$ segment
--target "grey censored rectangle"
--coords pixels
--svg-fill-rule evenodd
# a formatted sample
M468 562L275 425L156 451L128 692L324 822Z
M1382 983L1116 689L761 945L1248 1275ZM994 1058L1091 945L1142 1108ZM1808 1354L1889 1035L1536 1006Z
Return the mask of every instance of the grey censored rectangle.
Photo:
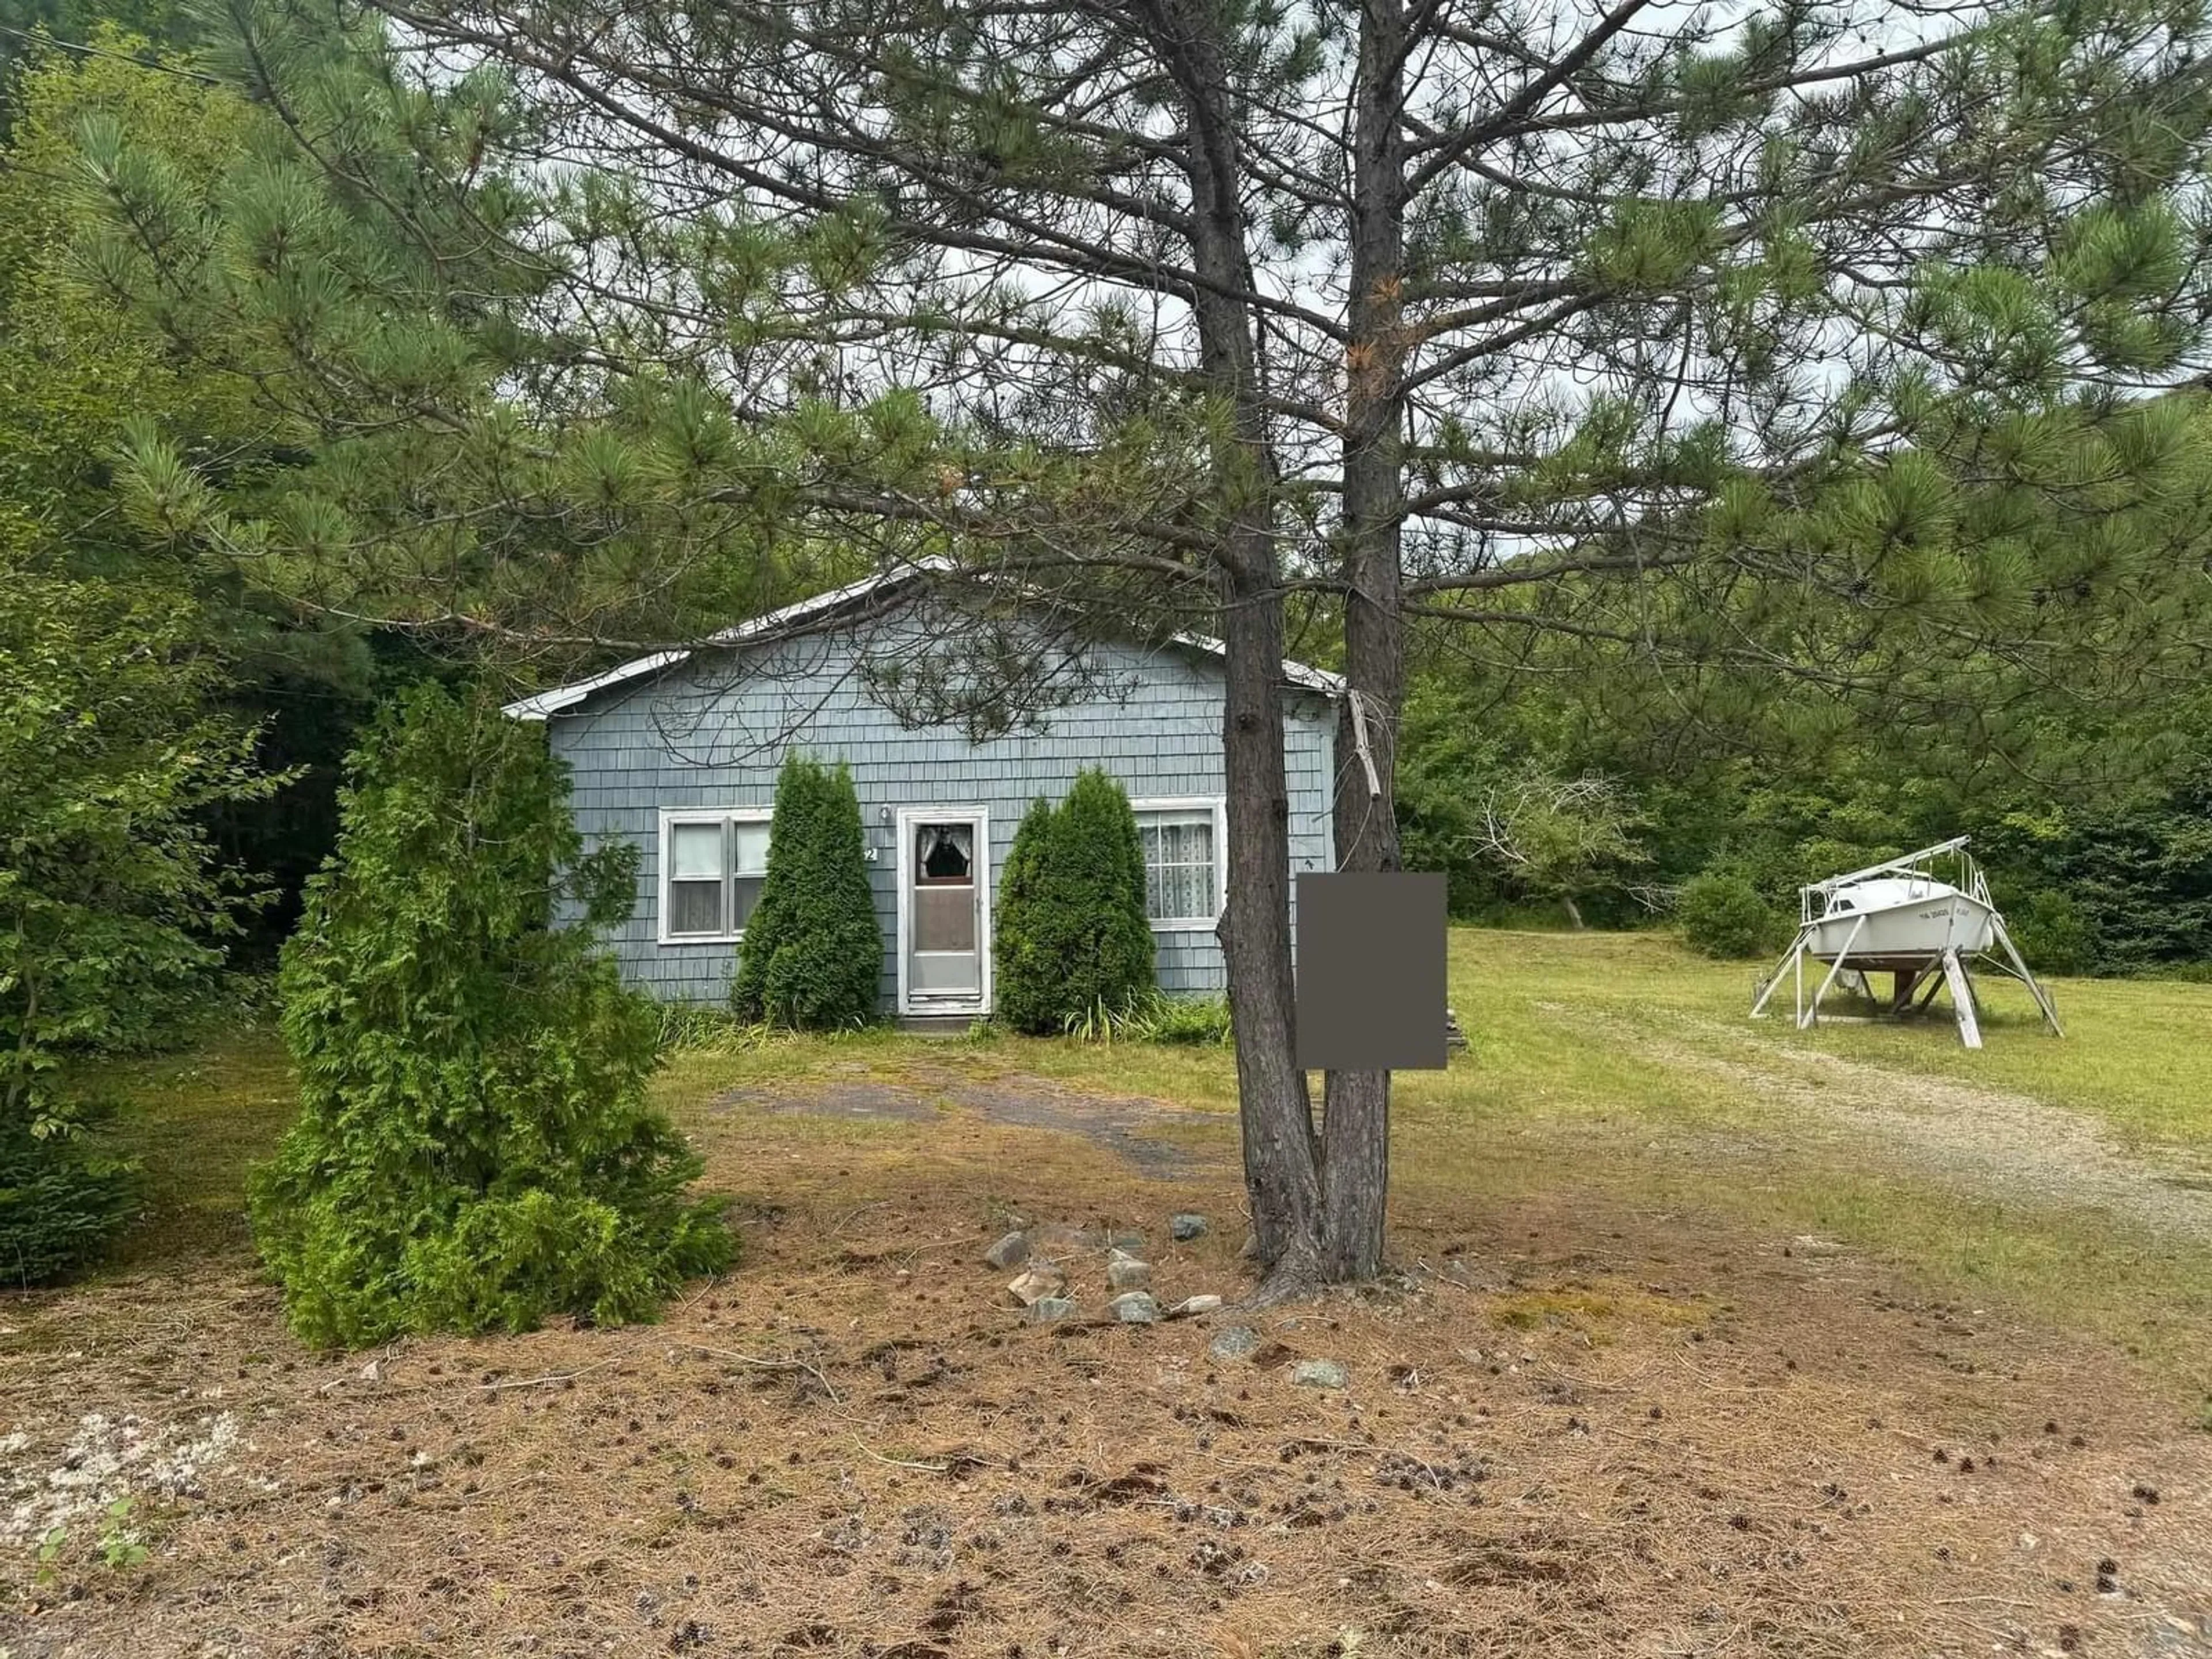
M1446 947L1446 882L1442 872L1298 872L1296 876L1297 1063L1305 1070L1443 1069L1447 1063Z

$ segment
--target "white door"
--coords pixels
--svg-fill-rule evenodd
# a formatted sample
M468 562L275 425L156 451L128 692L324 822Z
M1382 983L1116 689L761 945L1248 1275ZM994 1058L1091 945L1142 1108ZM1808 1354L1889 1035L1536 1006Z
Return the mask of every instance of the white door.
M899 1002L902 1013L981 1013L988 1010L990 985L990 919L988 816L981 808L908 808L899 813Z

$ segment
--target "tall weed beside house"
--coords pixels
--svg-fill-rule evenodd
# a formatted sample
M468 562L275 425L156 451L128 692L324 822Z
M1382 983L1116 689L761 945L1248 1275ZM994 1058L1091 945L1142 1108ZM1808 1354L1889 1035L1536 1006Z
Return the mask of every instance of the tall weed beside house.
M884 945L866 872L863 825L849 769L842 763L831 769L794 751L787 756L779 777L760 900L746 923L732 988L732 1007L740 1017L802 1030L836 1030L866 1023L876 1013Z
M594 948L595 933L626 916L635 892L635 849L616 846L586 855L566 808L567 776L537 730L504 719L493 700L423 685L386 712L353 757L337 854L308 884L303 922L282 956L283 1030L301 1082L302 1110L272 1162L254 1172L251 1194L255 1237L298 1334L314 1344L363 1346L410 1330L523 1330L555 1314L611 1322L647 1319L685 1277L726 1266L734 1246L714 1204L686 1194L701 1162L672 1126L643 1101L659 1036L657 1012ZM554 926L556 900L565 891L581 901L581 922Z
M1102 769L1086 769L1057 810L1039 799L1024 817L1001 879L996 924L995 964L998 1013L1012 1028L1034 1035L1060 1034L1073 1021L1122 1012L1151 994L1154 985L1155 945L1146 911L1145 869L1137 823L1122 786Z

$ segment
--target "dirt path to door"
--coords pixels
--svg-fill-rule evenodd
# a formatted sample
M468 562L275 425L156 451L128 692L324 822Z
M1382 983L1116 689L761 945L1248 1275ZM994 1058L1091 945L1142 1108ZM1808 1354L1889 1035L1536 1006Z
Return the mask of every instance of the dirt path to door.
M1074 1135L1116 1153L1148 1179L1218 1178L1235 1153L1223 1115L1190 1110L1144 1097L1098 1093L1019 1072L981 1078L949 1066L903 1065L896 1073L878 1074L863 1063L853 1062L851 1073L832 1082L733 1090L716 1098L710 1110L758 1109L837 1118L921 1122L948 1113L971 1113L995 1124Z

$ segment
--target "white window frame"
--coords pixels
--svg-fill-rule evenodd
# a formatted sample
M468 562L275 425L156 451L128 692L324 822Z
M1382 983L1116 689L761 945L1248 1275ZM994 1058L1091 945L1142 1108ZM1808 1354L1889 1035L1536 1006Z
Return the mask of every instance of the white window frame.
M1227 881L1227 841L1225 796L1206 796L1202 797L1139 798L1130 800L1131 809L1140 819L1152 813L1210 814L1212 820L1212 839L1216 906L1213 915L1203 918L1152 919L1149 925L1158 933L1210 932L1216 930L1225 902Z
M773 806L660 808L656 848L657 873L657 934L659 945L730 945L742 942L744 930L713 933L672 933L670 930L671 832L674 826L683 824L772 822ZM729 867L730 848L726 832L724 853L724 903L728 906L732 873Z

